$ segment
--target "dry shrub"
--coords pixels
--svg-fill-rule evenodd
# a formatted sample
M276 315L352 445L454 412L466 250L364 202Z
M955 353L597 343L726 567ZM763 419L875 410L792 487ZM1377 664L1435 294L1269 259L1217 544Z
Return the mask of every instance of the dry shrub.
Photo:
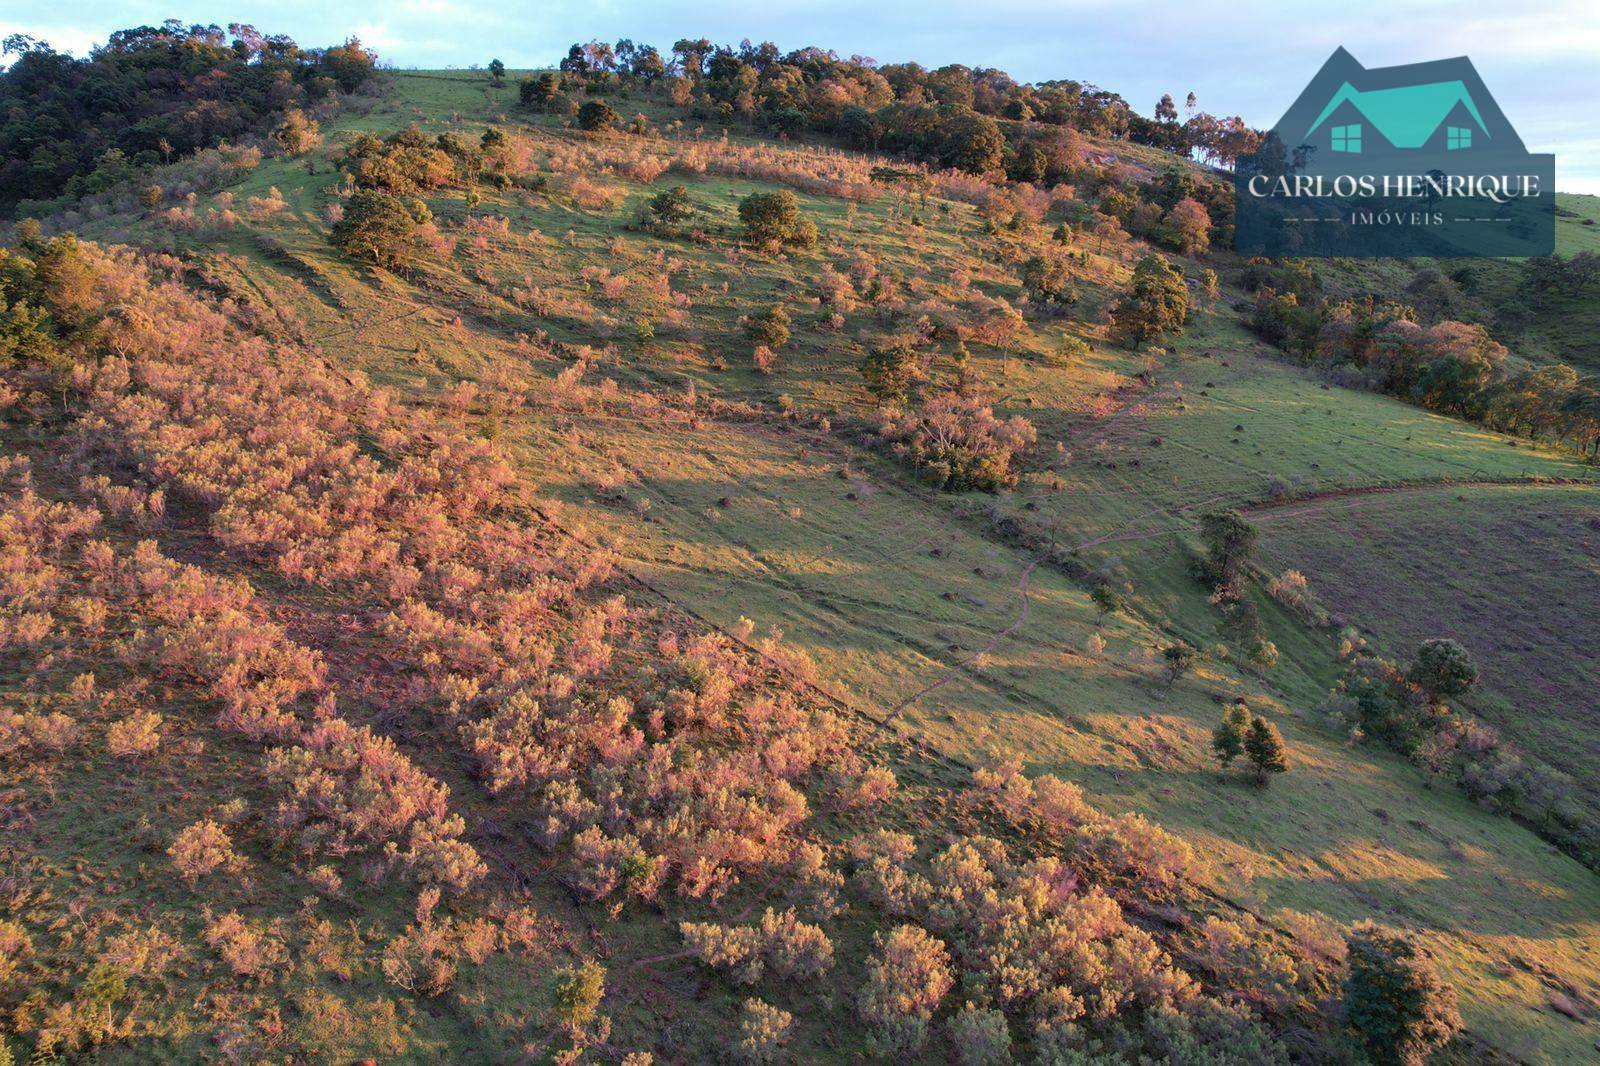
M107 735L107 746L112 755L122 758L142 758L154 754L161 744L163 717L160 713L145 711L136 711L111 725Z
M242 861L234 851L231 838L222 826L211 820L203 820L187 827L180 832L168 850L168 854L184 882L192 885L205 875L218 870L229 871L237 869Z

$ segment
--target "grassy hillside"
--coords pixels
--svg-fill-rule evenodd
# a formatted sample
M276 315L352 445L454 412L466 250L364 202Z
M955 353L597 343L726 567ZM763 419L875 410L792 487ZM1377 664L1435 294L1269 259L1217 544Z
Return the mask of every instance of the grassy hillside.
M1481 713L1526 748L1569 773L1593 802L1595 749L1586 739L1592 727L1595 650L1583 650L1591 637L1583 620L1596 596L1598 502L1590 486L1533 487L1480 485L1329 498L1265 508L1253 514L1267 528L1268 555L1278 564L1317 572L1317 590L1328 606L1366 625L1388 647L1409 647L1437 631L1458 632L1484 665L1494 698L1483 704ZM1388 577L1380 586L1370 579L1374 569ZM1493 624L1473 623L1492 610ZM1507 543L1518 546L1514 558L1504 554Z
M1250 1004L1297 1057L1320 1061L1345 1053L1329 1008L1344 928L1368 918L1419 932L1459 997L1467 1031L1450 1052L1462 1061L1591 1061L1600 1001L1600 881L1575 858L1386 749L1356 743L1318 710L1345 668L1336 628L1316 628L1253 585L1247 594L1278 653L1274 666L1253 662L1192 567L1201 513L1237 506L1262 529L1262 566L1303 570L1320 601L1395 656L1427 637L1458 637L1485 671L1471 708L1526 750L1581 778L1591 769L1594 471L1575 455L1331 382L1273 352L1241 326L1237 261L1176 256L1198 305L1183 335L1137 351L1110 342L1106 316L1149 246L1124 234L1071 234L1073 301L1057 312L1026 296L1019 275L1081 206L1071 195L1006 204L948 178L924 197L874 184L866 157L816 145L774 143L695 121L656 97L613 98L624 119L643 114L652 134L584 136L563 120L517 109L515 89L466 72L395 72L384 95L324 120L322 144L303 156L270 155L217 194L58 219L91 240L173 251L200 287L279 340L271 358L327 361L284 391L329 395L339 455L369 457L386 475L441 441L439 548L402 508L375 521L384 537L490 577L441 582L433 608L468 625L506 625L498 592L560 583L560 668L601 630L615 660L594 668L595 691L665 708L705 681L680 649L705 636L737 685L735 728L690 727L682 744L730 776L782 741L788 704L813 760L784 778L811 806L771 837L814 845L838 871L859 867L852 838L884 825L913 834L920 863L966 834L1000 835L1021 856L1066 855L1209 993ZM487 706L529 668L477 666L465 635L395 635L387 595L344 583L279 539L248 482L219 499L263 523L230 542L210 500L145 527L116 518L108 538L125 554L149 536L167 556L252 583L250 612L324 655L341 714L390 737L448 792L487 871L482 885L445 902L456 933L481 920L498 928L495 951L457 950L461 977L436 996L398 982L387 945L431 927L410 882L388 880L374 903L308 899L300 866L275 861L269 825L243 820L237 835L261 879L221 885L203 903L157 868L172 836L235 796L270 809L285 785L255 771L255 750L199 713L209 698L155 673L150 704L187 730L151 773L85 751L49 772L9 767L5 786L26 799L26 886L13 900L66 1003L87 1000L68 896L95 895L106 944L128 918L187 937L237 907L293 948L321 946L309 986L355 1004L347 1054L537 1059L584 1042L605 1062L646 1048L667 1062L723 1056L753 994L793 1014L792 1061L850 1061L867 1047L853 992L869 983L874 933L943 905L898 914L860 898L834 915L785 857L750 859L723 893L592 898L582 863L543 836L544 798L499 789L456 727L477 719L445 698L481 669ZM879 420L857 366L875 346L928 320L926 388L971 378L992 389L997 415L1026 417L1039 433L1011 490L940 493L872 442ZM335 161L357 135L410 125L475 141L492 125L509 133L516 184L443 187L423 194L438 228L412 268L393 272L341 258L328 241L346 180ZM1077 784L1108 815L1140 814L1194 851L1177 879L1131 874L1039 815L998 814L970 772L1011 762ZM175 970L141 1004L208 996L204 1009L144 1014L111 1057L191 1059L213 1045L230 1002L251 1019L236 1046L329 1055L309 1035L277 1044L260 1035L291 981L246 969L238 989ZM827 980L740 982L694 961L678 921L749 922L792 903L829 930L838 967ZM1241 697L1281 728L1293 767L1264 790L1217 770L1209 743L1224 706ZM788 187L821 232L816 247L757 251L737 238L742 198ZM124 448L107 441L140 427L133 416L93 430L92 469L140 486L172 476L158 433ZM34 672L12 662L7 697L19 707L114 654L113 639L153 624L137 596L100 646ZM9 448L32 457L41 495L63 503L87 498L49 421L7 429ZM608 1032L563 1024L553 970L604 960ZM981 951L950 934L962 983L940 1008L930 1062L952 1053L947 1023L963 996L990 1003ZM697 239L661 236L636 225L648 198L679 184L695 203ZM891 770L900 787L878 807L841 801L832 762ZM764 372L740 321L779 304L793 331ZM493 491L453 485L454 462L481 445L509 464ZM1273 946L1234 966L1205 923L1224 914ZM647 800L612 799L601 772L583 787L628 809L604 822L649 837ZM360 917L348 978L315 923ZM494 570L498 544L532 529L540 561ZM1091 147L1147 174L1160 171L1162 153L1108 142ZM1202 652L1194 671L1169 681L1161 651L1180 638ZM621 572L590 587L567 568L605 548ZM1126 608L1102 617L1089 594L1103 582L1126 588ZM1287 967L1289 994L1266 995L1261 971ZM974 331L958 350L933 324L946 319ZM1020 1055L1035 1030L1009 1005ZM270 469L288 487L320 467ZM1023 328L984 331L1008 307ZM1222 274L1215 298L1198 285L1206 267ZM604 622L610 594L626 597L626 612Z

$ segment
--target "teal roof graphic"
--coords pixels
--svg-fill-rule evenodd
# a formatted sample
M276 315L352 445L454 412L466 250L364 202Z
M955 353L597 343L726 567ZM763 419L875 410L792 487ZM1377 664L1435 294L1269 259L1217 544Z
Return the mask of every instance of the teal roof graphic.
M1309 137L1344 103L1350 103L1397 149L1422 148L1444 120L1459 104L1463 106L1487 138L1489 132L1470 92L1461 80L1454 80L1365 91L1357 89L1347 80L1328 102L1304 136Z

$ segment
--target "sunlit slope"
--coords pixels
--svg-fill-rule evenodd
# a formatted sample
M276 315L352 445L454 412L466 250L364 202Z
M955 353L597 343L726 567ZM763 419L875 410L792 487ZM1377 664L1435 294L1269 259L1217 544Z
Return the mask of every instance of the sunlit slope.
M1208 649L1222 640L1218 618L1182 555L1200 510L1361 488L1591 476L1581 462L1381 397L1337 388L1272 358L1237 325L1231 290L1200 312L1187 336L1150 357L1110 346L1092 317L1037 318L1009 349L973 346L969 365L1041 429L1039 453L1016 493L938 496L859 443L871 413L857 370L872 316L852 313L843 330L815 329L814 282L825 264L843 272L863 252L911 298L962 304L975 291L1015 298L1015 253L1029 238L984 235L972 205L939 199L911 225L907 206L886 195L857 202L801 190L801 202L825 232L822 247L775 258L658 239L626 227L633 209L661 185L684 183L716 229L732 230L738 198L773 182L718 174L665 174L653 185L611 173L602 180L619 195L602 205L486 188L471 214L507 222L460 233L453 248L403 277L351 267L326 244L332 151L346 132L420 122L430 133L500 122L558 146L573 136L544 119L528 129L513 96L467 74L398 74L395 96L328 129L329 143L307 163L270 160L233 191L238 199L280 188L286 210L206 239L166 235L190 252L230 254L210 269L293 319L342 366L395 387L407 402L481 423L501 439L525 475L568 504L562 521L617 548L629 568L686 609L728 628L744 617L775 625L816 658L824 688L971 764L1012 756L1078 780L1107 806L1138 810L1190 838L1209 858L1215 888L1266 915L1285 906L1347 922L1373 917L1426 930L1461 993L1472 1030L1504 1051L1536 1061L1584 1061L1594 1050L1586 1027L1548 1009L1553 990L1600 997L1600 893L1593 875L1517 826L1423 780L1403 759L1346 743L1314 714L1338 667L1329 639L1266 607L1283 660L1263 677L1216 656L1169 688L1155 653L1177 636ZM1296 767L1264 793L1218 777L1206 743L1223 701L1244 693L1277 715ZM795 311L795 338L770 377L753 369L738 318L778 301ZM671 260L671 292L689 294L688 325L671 326L670 306L630 294L614 301L585 267L659 274ZM542 331L553 342L592 349L582 383L620 382L623 402L559 405L548 384L575 361L527 339ZM1081 282L1090 303L1110 298L1143 248L1087 241ZM1132 612L1097 621L1082 573L1123 572L1133 583ZM1266 523L1271 556L1312 570L1287 529ZM458 190L429 198L437 217L462 222L470 212ZM159 236L148 220L101 222L101 235ZM1053 357L1068 334L1089 339L1090 354L1062 363ZM1383 563L1349 550L1348 570L1373 575ZM541 289L541 305L519 303L515 289ZM657 324L650 344L639 342L638 319ZM1394 522L1415 517L1396 493ZM719 414L708 399L748 405Z

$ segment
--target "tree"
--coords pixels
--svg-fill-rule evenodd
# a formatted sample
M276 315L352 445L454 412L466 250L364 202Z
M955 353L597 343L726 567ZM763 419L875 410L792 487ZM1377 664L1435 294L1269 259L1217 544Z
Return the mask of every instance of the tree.
M283 120L274 131L274 139L287 155L298 156L313 148L320 141L319 126L315 120L310 119L298 108L289 108L285 110Z
M743 328L746 335L754 344L774 349L780 348L789 341L791 319L787 311L780 305L774 305L766 310L750 314L743 320Z
M912 385L920 375L919 360L909 341L903 337L891 339L888 343L872 346L859 366L867 389L882 404L900 403L905 401Z
M970 111L957 114L943 124L944 136L941 152L941 161L945 166L974 174L984 174L999 169L1003 160L1005 137L995 119Z
M1024 264L1021 276L1022 285L1032 298L1042 303L1072 304L1079 298L1067 262L1061 255L1033 255Z
M653 46L647 45L639 48L635 53L630 66L631 73L651 85L665 75L667 69L659 50Z
M602 132L614 128L619 118L618 114L606 100L597 98L586 101L579 110L578 119L580 128L588 132Z
M487 70L494 85L498 87L502 85L504 81L506 70L505 64L499 59L495 58L490 61L488 65Z
M1012 1038L1004 1015L1000 1010L979 1008L970 1002L949 1020L949 1033L959 1066L1006 1066L1013 1061L1011 1052Z
M1343 1006L1344 1019L1357 1033L1373 1062L1421 1066L1433 1051L1446 1045L1462 1025L1454 991L1448 987L1412 935L1368 923L1354 928L1348 938L1349 968L1345 983Z
M773 192L751 194L740 202L739 215L748 239L757 244L765 245L774 242L809 247L817 242L817 229L815 224L801 214L799 201L791 191L784 189Z
M1227 770L1235 759L1244 754L1246 740L1252 724L1251 713L1243 700L1238 700L1225 710L1223 720L1212 734L1212 748L1223 770Z
M673 226L689 221L694 215L694 204L685 187L680 185L658 193L646 203L653 223L663 226Z
M1276 726L1265 718L1255 717L1250 723L1244 743L1244 754L1255 770L1257 785L1264 786L1270 781L1270 775L1286 772L1289 767L1285 745Z
M1201 536L1209 555L1209 562L1219 582L1226 585L1234 584L1251 561L1259 536L1259 529L1230 508L1207 512L1202 516L1200 526Z
M1410 680L1423 690L1432 702L1437 703L1443 698L1462 695L1476 683L1479 677L1479 672L1466 648L1453 639L1434 639L1425 641L1420 645L1409 673Z
M559 1023L573 1031L581 1030L594 1020L603 997L606 972L603 966L591 960L576 968L564 967L557 972L554 989L555 1014Z
M524 78L519 85L519 94L520 102L523 106L546 110L562 88L560 76L551 72L545 72L536 79Z
M1175 684L1179 678L1193 668L1197 657L1195 649L1186 643L1180 641L1163 648L1162 655L1168 674L1169 687Z
M1184 254L1192 256L1205 253L1209 247L1210 218L1204 206L1192 198L1184 198L1176 203L1169 211L1163 223L1162 235L1165 240Z
M348 256L386 267L402 266L410 259L417 222L414 210L393 194L373 189L359 189L349 198L340 221L333 226L330 238L335 247Z
M781 1056L783 1046L788 1042L793 1026L793 1017L789 1012L773 1007L757 997L745 1001L739 1029L739 1039L734 1042L732 1049L736 1058L746 1063L763 1064L775 1061Z
M1096 626L1101 625L1105 616L1120 611L1123 606L1123 598L1110 584L1096 585L1089 596L1097 609Z
M1152 254L1144 257L1135 269L1129 291L1113 309L1113 336L1133 348L1168 333L1180 330L1187 319L1189 305L1186 285L1180 272L1162 256Z

